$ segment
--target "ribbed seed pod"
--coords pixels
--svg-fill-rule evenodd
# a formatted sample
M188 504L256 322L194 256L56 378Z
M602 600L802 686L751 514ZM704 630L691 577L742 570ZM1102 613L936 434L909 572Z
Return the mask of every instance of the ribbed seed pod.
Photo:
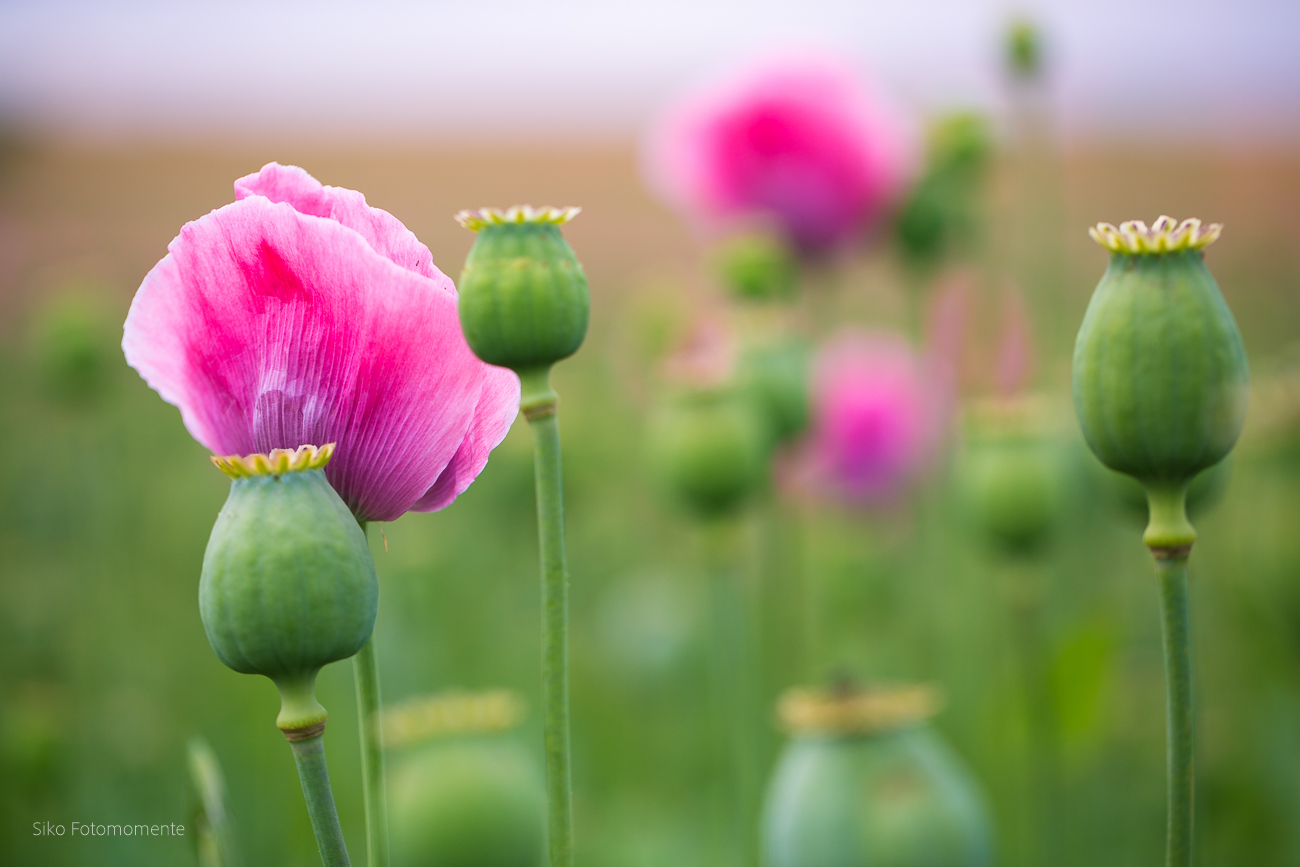
M782 719L793 737L780 757L766 797L762 842L765 867L987 867L992 861L991 831L982 798L960 759L925 722L937 704L932 690L922 687L860 693L788 693L781 702Z
M386 742L401 753L391 766L391 830L395 867L539 867L544 861L544 823L545 795L542 778L534 759L510 731L520 720L522 703L511 693L501 691L477 694L447 694L397 707L392 720L386 720Z
M205 553L199 589L200 613L208 639L221 661L238 672L265 675L279 686L284 702L278 724L282 729L301 728L324 721L325 713L313 696L316 673L326 664L354 655L370 637L377 611L378 585L373 561L362 527L326 480L323 468L332 453L332 444L319 450L307 445L295 452L276 450L269 455L213 459L232 479L230 494L217 519Z
M1182 502L1187 485L1198 473L1222 460L1234 445L1243 425L1248 396L1248 366L1238 327L1203 259L1202 249L1218 237L1220 226L1202 227L1197 219L1178 223L1163 216L1149 229L1137 220L1116 228L1105 223L1092 230L1093 238L1112 251L1109 267L1095 290L1078 335L1074 354L1073 393L1079 421L1091 449L1106 466L1137 478L1147 488L1153 519L1144 540L1153 548L1175 548L1191 544L1196 535L1184 516Z
M479 235L466 260L459 282L459 316L467 342L478 357L488 363L520 371L544 368L574 353L582 343L588 327L590 301L586 274L558 227L578 213L578 208L559 209L516 206L504 212L487 208L459 213L456 220Z
M671 496L696 514L707 517L733 513L760 485L763 478L769 439L764 423L751 401L733 389L719 388L687 391L666 402L649 424L649 455L654 472Z

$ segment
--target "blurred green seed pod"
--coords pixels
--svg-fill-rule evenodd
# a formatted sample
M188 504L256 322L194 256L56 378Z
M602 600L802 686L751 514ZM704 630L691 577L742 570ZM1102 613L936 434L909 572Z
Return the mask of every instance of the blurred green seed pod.
M995 546L1011 553L1028 554L1042 547L1061 518L1065 502L1067 468L1059 439L1054 435L1048 410L1043 401L1029 397L988 401L972 406L967 414L964 450L958 469L958 480L963 502L977 526Z
M987 120L977 113L960 112L941 118L930 131L925 169L896 215L894 227L896 240L905 259L915 264L936 264L951 250L971 241L978 233L981 188L991 161L993 143Z
M478 357L488 363L516 370L544 369L574 353L584 340L588 325L590 302L586 276L571 247L560 233L559 226L573 218L581 209L533 208L529 206L515 206L505 211L489 208L460 212L455 218L463 226L477 232L478 237L467 258L459 283L459 317L467 342Z
M449 693L400 705L384 714L385 743L400 754L390 765L390 824L394 867L540 867L544 862L545 789L543 779L531 754L511 731L522 720L522 701L512 692L500 690L480 693Z
M71 294L37 312L33 328L36 358L41 378L49 394L68 403L86 403L95 399L107 386L112 354L112 341L108 340L104 323L107 318L92 298Z
M767 793L762 828L764 867L984 867L993 863L990 824L982 796L960 758L926 722L940 704L933 688L919 686L867 691L790 691L781 700L779 716L792 737L779 759Z
M1140 220L1123 223L1118 229L1104 223L1089 231L1094 239L1112 252L1109 267L1095 290L1079 332L1074 353L1073 390L1076 412L1086 440L1103 465L1136 478L1146 488L1151 506L1151 522L1143 539L1151 548L1172 549L1192 544L1196 535L1185 516L1183 501L1188 484L1197 474L1221 461L1234 446L1244 421L1249 392L1247 359L1237 324L1204 260L1203 249L1220 235L1221 225L1201 226L1200 220L1177 221L1162 215L1149 230Z
M747 392L767 422L773 443L782 444L797 438L807 429L810 419L810 386L812 347L809 341L799 336L784 336L751 345L742 353L737 366L737 379L741 389Z
M268 455L213 457L214 462L232 479L230 494L217 519L205 553L199 589L200 614L209 642L223 663L238 672L264 675L275 682L283 700L277 724L283 730L300 730L324 723L326 713L314 697L314 681L321 666L352 656L369 640L377 612L378 584L373 561L362 527L328 482L323 469L333 452L333 443L322 447L304 446L296 451L274 450Z
M764 481L770 439L764 421L752 402L741 392L733 388L720 387L685 391L666 401L649 423L649 458L652 471L671 497L699 517L714 517L736 512Z
M1041 73L1043 62L1043 48L1041 34L1032 23L1024 19L1018 19L1012 23L1007 33L1005 45L1006 58L1008 67L1013 74L1020 78L1031 79L1036 77Z
M771 301L789 299L795 294L799 279L798 260L792 250L778 239L762 235L749 235L731 241L720 250L716 259L716 267L720 278L731 294L738 298L754 301Z

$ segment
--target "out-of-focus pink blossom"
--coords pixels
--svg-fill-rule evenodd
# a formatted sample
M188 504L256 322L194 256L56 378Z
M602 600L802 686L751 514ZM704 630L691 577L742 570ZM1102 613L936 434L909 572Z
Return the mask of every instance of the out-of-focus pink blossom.
M810 469L818 482L854 502L881 502L895 495L922 470L938 439L943 416L942 402L926 366L902 337L881 333L844 334L822 350L815 364L813 391L813 418L809 447Z
M470 351L459 326L454 284L434 266L429 250L390 213L368 206L360 192L322 185L300 168L272 164L235 182L236 201L186 225L138 289L125 324L123 346L128 361L166 401L177 406L191 435L216 454L244 454L336 442L338 447L325 472L331 483L360 520L393 520L408 510L431 511L447 506L470 485L513 422L519 406L519 382L512 372L483 364Z
M1031 324L1023 295L1014 285L1009 285L1003 292L1003 302L1001 334L997 351L996 374L996 388L1000 397L1011 397L1022 391L1027 384L1033 368L1034 352Z
M694 95L675 107L654 130L647 151L647 170L655 187L674 205L704 224L717 224L760 215L771 216L804 254L817 254L853 239L878 220L900 194L914 162L914 150L906 126L844 66L824 60L793 59L757 66L727 82Z

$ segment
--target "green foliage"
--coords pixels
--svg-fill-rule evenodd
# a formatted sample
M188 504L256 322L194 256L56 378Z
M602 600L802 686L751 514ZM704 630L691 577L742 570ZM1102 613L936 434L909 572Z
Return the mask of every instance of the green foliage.
M1041 35L1037 28L1028 20L1018 18L1009 28L1006 36L1005 47L1007 65L1014 75L1024 78L1035 78L1041 73L1043 62L1043 48Z

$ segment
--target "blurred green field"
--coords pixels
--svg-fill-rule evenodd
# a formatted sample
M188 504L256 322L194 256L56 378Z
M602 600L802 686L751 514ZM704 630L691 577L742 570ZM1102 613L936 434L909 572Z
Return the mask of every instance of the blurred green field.
M14 142L0 152L0 863L20 865L193 864L192 840L34 837L33 822L192 822L184 743L197 733L211 742L225 768L237 833L247 864L310 865L318 860L289 751L272 723L278 706L271 682L227 671L208 648L195 603L203 546L228 486L179 419L123 362L116 341L133 291L183 223L232 200L231 181L271 160L302 165L323 182L357 189L407 223L454 279L473 238L449 217L463 207L525 202L585 207L566 232L590 275L594 315L587 345L559 368L572 586L575 796L579 864L625 867L708 864L707 800L720 772L704 725L706 596L691 524L665 506L642 466L642 423L652 396L651 357L700 300L715 294L702 247L639 186L633 150L353 152L296 146L215 151L54 147ZM1152 865L1164 847L1164 701L1155 585L1137 524L1108 508L1081 442L1072 435L1068 515L1040 566L1014 574L968 526L946 460L911 498L890 511L865 513L807 501L756 509L747 520L751 590L764 602L764 700L786 686L831 675L937 681L949 699L936 724L973 767L994 808L1002 865L1031 864L1034 769L1027 767L1026 714L1041 699L1060 722L1061 835L1052 867ZM1000 293L1008 277L1024 289L1038 325L1038 387L1064 393L1071 339L1106 257L1084 233L1097 220L1198 216L1227 226L1207 257L1241 326L1259 391L1225 499L1198 523L1202 539L1192 560L1200 723L1198 837L1203 866L1300 864L1300 425L1300 393L1278 382L1300 359L1300 158L1289 152L1169 152L1133 147L1069 152L1060 163L1042 213L1017 212L1017 173L1004 168L991 191L989 252L972 265L976 290L964 385L970 394L987 390ZM472 488L444 513L407 516L370 533L382 587L376 640L388 703L450 687L517 689L538 707L539 609L530 443L520 421ZM323 671L319 696L332 715L326 742L343 828L357 856L364 836L351 667L341 663ZM904 319L896 269L880 255L850 265L827 320L896 325ZM1041 595L1046 690L1029 695L1017 663L1014 601L1028 589ZM791 574L805 575L806 624L781 624ZM540 724L534 712L518 735L541 758ZM1018 250L1014 228L1028 223L1040 246ZM764 720L768 762L781 738Z

